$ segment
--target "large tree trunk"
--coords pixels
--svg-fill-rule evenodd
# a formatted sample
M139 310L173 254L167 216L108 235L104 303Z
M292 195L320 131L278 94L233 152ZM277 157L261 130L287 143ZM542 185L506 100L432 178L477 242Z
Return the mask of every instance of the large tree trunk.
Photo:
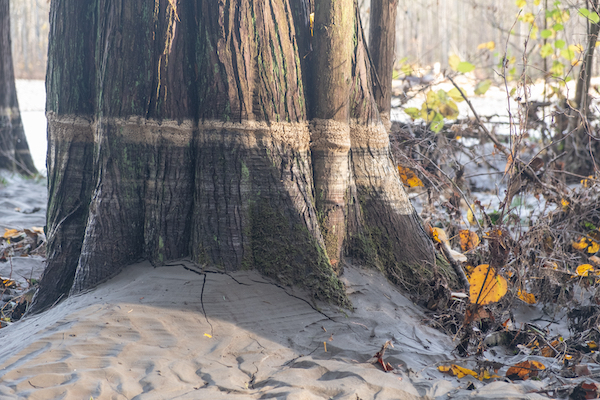
M11 46L9 0L0 0L0 7L0 169L7 169L30 175L34 175L37 171L33 163L24 132L19 109L16 90Z
M216 264L227 270L255 268L285 284L300 284L318 298L348 306L347 298L337 274L347 254L377 266L393 278L404 277L403 268L433 264L433 250L405 194L389 154L389 142L371 94L362 36L357 32L353 1L349 2L350 11L333 7L329 16L317 1L313 46L333 46L337 39L330 23L338 23L355 38L346 49L320 53L311 49L307 0L192 2L164 0L151 4L143 0L106 1L53 0L51 8L51 33L47 80L50 150L49 154L48 263L31 310L40 311L64 296L85 290L117 274L125 266L143 257L157 265L182 257L191 257L194 262ZM306 87L316 88L305 63L324 67L323 86L335 104L306 93ZM329 30L331 44L316 44L320 30ZM339 13L348 13L349 23ZM339 65L345 71L331 72Z

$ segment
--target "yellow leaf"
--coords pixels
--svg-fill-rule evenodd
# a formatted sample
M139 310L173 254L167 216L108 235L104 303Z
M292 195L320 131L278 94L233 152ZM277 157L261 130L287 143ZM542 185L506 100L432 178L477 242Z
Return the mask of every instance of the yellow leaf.
M478 377L478 375L475 371L453 364L449 366L439 366L438 369L439 371L448 373L451 375L455 376L460 379L468 375L476 377Z
M569 203L570 205L569 201L565 200L566 199L561 199L562 210L563 209L565 211L569 210L568 209Z
M465 271L467 276L470 276L474 270L476 268L470 265L468 265L464 267Z
M498 275L494 269L487 264L482 264L475 268L469 277L470 289L469 295L471 303L474 304L485 305L490 303L499 301L507 292L508 285L506 279Z
M470 208L468 209L467 214L467 219L470 225L473 226L477 225L477 222L472 210L476 209L475 208L475 204L472 204Z
M493 374L487 370L485 370L479 374L478 377L479 380L486 380L494 378L500 378L500 376Z
M5 228L5 232L3 236L5 238L9 238L7 239L19 237L21 235L21 231L15 229L11 229Z
M447 94L452 100L456 102L461 102L465 100L461 94L461 91L459 91L456 87L451 89L447 92Z
M518 297L525 302L529 304L535 304L536 302L535 296L534 295L523 290L519 289L518 292Z
M599 244L595 241L591 241L591 242L587 250L588 253L593 254L599 251L600 249L600 244Z
M469 230L461 230L459 233L461 250L464 252L469 251L475 248L480 242L478 235L474 232Z
M597 350L598 348L598 344L594 341L587 341L586 343L589 349L592 350Z
M448 64L452 70L457 70L458 66L460 63L461 62L460 57L454 54L450 56L449 55Z
M516 4L518 8L524 8L526 5L526 0L516 0Z
M399 166L398 165L398 169L402 181L406 186L411 187L424 186L422 182L411 169L405 167Z
M594 269L592 265L588 264L583 264L578 266L576 271L578 276L588 276L590 271L593 271Z
M545 366L540 362L533 360L531 360L529 361L532 366L540 370L544 370L545 368Z
M210 338L212 338L212 335L208 334L209 333L204 333L204 336Z
M580 237L580 238L579 242L572 242L572 247L577 250L584 250L588 245L588 240L584 237Z
M430 232L432 237L435 242L440 243L447 243L448 241L447 236L444 230L440 228L434 227L433 227Z

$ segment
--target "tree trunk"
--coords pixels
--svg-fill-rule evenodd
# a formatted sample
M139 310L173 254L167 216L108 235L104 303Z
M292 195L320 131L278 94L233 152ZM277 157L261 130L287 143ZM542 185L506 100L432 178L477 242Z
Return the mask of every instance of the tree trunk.
M215 264L228 271L253 267L285 284L302 285L317 298L349 306L338 272L347 255L377 266L393 277L407 278L403 268L433 264L433 250L405 194L390 156L388 137L379 121L372 95L362 36L358 33L353 2L349 2L350 21L340 19L349 11L331 6L331 12L319 7L327 2L316 3L315 36L311 41L307 0L237 1L226 2L161 0L151 4L143 0L97 1L55 0L51 4L47 110L50 142L47 265L31 310L41 311L62 297L85 290L117 274L125 266L144 257L156 265L187 256L196 262ZM316 93L316 77L306 73L310 64L323 67L322 93ZM335 48L338 25L355 37L341 49ZM315 88L309 97L305 88Z
M391 106L392 80L393 68L395 60L395 54L396 32L395 27L398 5L398 0L371 0L369 32L369 50L378 80L373 90L373 93L376 100L381 119L389 133L391 126L390 116Z
M576 91L574 100L575 104L567 130L569 134L564 140L564 144L559 144L567 154L567 169L575 174L585 176L593 174L595 162L593 158L600 150L600 145L598 145L598 138L590 141L588 135L591 134L591 128L589 124L588 117L590 110L590 98L589 93L593 63L593 58L600 28L600 23L593 23L588 19L587 39L588 38L587 46L580 69L576 87ZM591 0L588 5L590 10L600 13L599 0Z
M10 23L9 0L1 0L0 5L0 169L7 169L30 175L34 175L37 171L33 163L23 128L17 97L14 74L10 34Z

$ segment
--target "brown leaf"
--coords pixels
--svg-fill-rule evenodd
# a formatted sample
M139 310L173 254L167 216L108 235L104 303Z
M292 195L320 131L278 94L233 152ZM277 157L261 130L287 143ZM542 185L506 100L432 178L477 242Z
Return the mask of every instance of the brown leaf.
M512 380L526 380L532 377L536 377L539 371L545 369L545 366L539 362L532 360L528 360L516 364L508 369L506 373L506 377Z
M540 157L536 157L529 162L529 167L535 172L537 172L540 168L544 166L544 162Z

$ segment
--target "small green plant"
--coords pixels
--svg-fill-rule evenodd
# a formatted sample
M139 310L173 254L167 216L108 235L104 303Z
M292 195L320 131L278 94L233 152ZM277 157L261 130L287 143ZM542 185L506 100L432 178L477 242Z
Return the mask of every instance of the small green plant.
M426 122L430 130L436 133L440 132L444 126L446 120L453 120L457 119L459 115L459 111L457 103L464 101L463 94L466 92L455 87L447 91L442 89L435 91L430 89L426 94L426 98L420 109L415 107L408 107L403 110L414 120L421 119ZM464 74L469 73L475 70L475 65L466 61L462 61L456 54L449 57L449 65L455 74ZM474 89L476 95L484 95L490 87L492 83L488 78L477 83ZM493 42L488 42L478 49L493 48Z

